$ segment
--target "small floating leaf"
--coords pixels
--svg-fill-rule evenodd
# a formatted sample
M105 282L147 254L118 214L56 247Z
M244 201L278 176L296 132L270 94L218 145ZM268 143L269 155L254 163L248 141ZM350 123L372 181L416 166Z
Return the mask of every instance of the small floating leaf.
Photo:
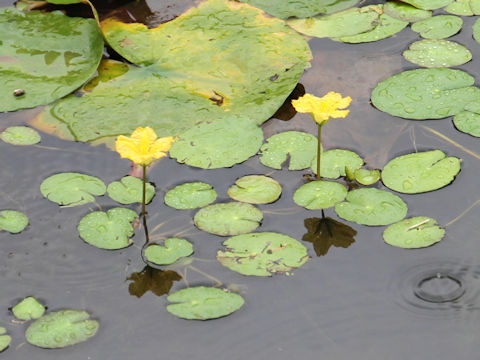
M375 169L374 170L362 169L356 169L354 173L354 177L357 182L362 185L368 186L373 184L379 181L380 179L380 171Z
M23 213L18 211L12 210L2 210L0 213L0 230L4 230L13 233L18 233L25 229L29 222L28 217Z
M131 222L138 217L137 213L132 210L124 208L113 208L106 212L96 211L88 214L81 219L78 226L78 230L81 238L88 243L99 248L112 250L124 248L132 244L131 236L133 236L134 230Z
M362 188L356 190L350 191L347 196L345 202L340 203L335 206L335 211L338 216L346 220L365 225L374 226L387 225L398 221L402 219L406 216L408 208L404 201L398 196L386 191L380 190L373 188Z
M129 284L129 294L140 298L148 291L152 291L156 296L161 296L169 293L174 281L178 281L183 278L176 272L171 270L165 270L165 271L153 268L147 265L141 272L134 272L126 279L134 282Z
M442 39L447 38L454 35L460 31L462 27L463 23L462 18L456 16L448 15L438 15L428 19L418 22L412 25L411 29L414 31L419 33L423 38L430 39Z
M274 202L280 197L282 190L281 185L275 180L267 176L257 175L251 175L242 177L236 180L235 184L228 189L228 194L232 199L243 202L255 204L266 204Z
M194 217L194 223L199 229L207 232L222 236L228 236L242 234L250 232L256 229L260 224L263 217L263 213L253 205L245 203L235 202L213 204L199 210Z
M18 319L26 321L39 318L43 315L45 311L45 307L33 297L25 298L12 308L13 315Z
M446 6L452 2L454 0L399 0L401 1L409 4L417 8L427 10L433 10L441 8Z
M61 348L73 345L85 341L97 333L99 326L99 322L95 320L90 319L90 313L80 310L60 310L62 311L52 312L34 321L27 329L25 335L27 342L33 345L43 348Z
M384 13L394 18L399 20L411 22L415 22L423 20L432 17L432 11L424 10L416 8L408 4L394 1L389 1L384 4L383 9Z
M322 152L321 157L321 176L326 178L335 179L339 178L341 176L346 176L346 172L345 169L348 168L352 171L354 171L362 166L364 162L359 155L351 151L342 149L335 149ZM312 171L316 174L317 168L317 159L316 154L311 164Z
M217 260L223 265L234 271L238 272L244 275L265 276L272 276L272 274L277 274L286 273L303 265L308 260L307 249L298 241L293 238L282 234L270 232L264 232L262 233L256 233L240 235L229 238L222 244L226 247L226 251L217 251Z
M473 111L463 111L457 114L456 114L453 121L455 126L458 130L476 137L480 137L480 113Z
M425 152L415 153L404 155L391 160L385 166L382 172L382 179L384 184L389 188L398 192L411 194L432 191L443 187L451 183L460 170L460 159L453 157L446 157L445 153L439 150L435 150Z
M317 151L317 140L315 136L307 133L295 131L286 131L269 137L260 149L260 162L264 165L276 169L281 169L283 164L289 159L288 170L301 170L309 167Z
M343 201L348 193L346 187L341 184L335 182L318 180L307 183L299 187L295 192L293 198L294 202L298 205L306 208L310 210L325 209L333 206L337 203Z
M480 15L480 1L476 0L456 0L444 8L445 12L457 15L466 16Z
M184 239L178 238L169 238L165 240L165 241L163 246L158 244L151 244L146 248L144 253L145 257L148 261L157 265L167 265L175 263L179 259L190 255L194 252L193 245L188 241Z
M213 319L229 315L242 307L244 303L244 299L240 295L216 288L199 286L200 287L193 287L180 290L172 294L167 297L168 302L174 303L167 306L167 311L176 316L185 319L204 320Z
M384 241L393 246L404 248L421 248L430 246L440 241L444 237L445 231L444 229L438 226L436 220L428 217L419 216L411 218L405 219L386 228L383 234Z
M164 198L165 204L176 209L182 210L199 208L207 205L216 200L217 193L210 184L199 182L192 182L186 183L177 186L166 193Z
M125 176L119 181L115 181L109 184L107 188L107 192L110 197L114 200L122 204L142 203L143 189L143 182L141 179L131 176ZM153 185L149 183L146 183L146 205L150 202L155 194L155 189Z
M95 201L94 196L100 196L105 194L106 190L105 184L99 179L95 177L79 173L61 173L50 176L41 183L40 190L43 196L53 202L63 205L75 206Z
M480 19L477 19L474 24L473 27L473 36L476 41L480 43Z
M304 224L307 229L307 233L303 235L302 240L313 243L314 249L317 256L321 256L326 255L331 246L347 248L356 241L354 238L357 233L358 232L349 226L331 218L327 217L325 218L309 218L305 219Z
M415 42L410 45L409 49L403 52L405 59L420 66L431 68L450 67L464 64L472 59L472 53L464 46L452 41L432 39L433 40L423 40Z
M6 329L4 327L0 327L0 352L2 352L4 350L10 345L11 341L11 336L6 333Z
M14 145L31 145L36 144L40 142L41 138L40 134L35 130L31 128L24 126L13 126L7 128L0 134L0 138L5 142Z

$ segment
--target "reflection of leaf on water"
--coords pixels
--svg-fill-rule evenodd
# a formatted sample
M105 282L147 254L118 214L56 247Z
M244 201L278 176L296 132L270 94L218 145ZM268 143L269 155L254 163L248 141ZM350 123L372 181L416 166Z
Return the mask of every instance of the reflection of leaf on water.
M302 240L313 243L314 249L318 257L326 254L331 246L347 248L355 242L354 237L357 233L354 229L347 225L328 217L326 218L307 218L304 222L308 232L302 237Z
M177 272L170 270L166 270L164 271L147 266L140 272L134 272L126 279L133 281L129 286L129 293L140 298L149 290L153 292L156 296L161 296L169 292L174 282L183 279Z

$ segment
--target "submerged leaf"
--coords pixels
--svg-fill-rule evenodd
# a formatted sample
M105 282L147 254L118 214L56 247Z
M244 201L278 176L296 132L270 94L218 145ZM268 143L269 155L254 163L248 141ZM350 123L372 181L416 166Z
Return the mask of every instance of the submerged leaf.
M129 294L140 298L148 291L152 291L156 296L161 296L169 293L174 281L178 281L183 278L176 272L171 270L165 270L165 271L153 268L147 265L141 272L134 272L126 279L134 282L129 284Z
M178 238L167 238L164 243L163 246L158 244L152 244L148 246L145 250L144 255L147 260L148 261L157 265L167 265L175 263L179 259L190 255L194 252L193 245L188 241L184 239Z
M4 350L10 345L11 341L11 336L6 333L6 329L4 327L0 327L0 352L2 352Z
M164 198L165 204L176 209L182 210L199 208L207 205L216 200L217 193L210 184L199 182L192 182L186 183L177 186L166 193Z
M383 234L384 241L393 246L404 248L421 248L430 246L440 241L443 237L445 233L445 230L437 225L435 219L422 216L405 219L386 228Z
M321 256L326 255L331 246L347 248L356 241L354 238L357 233L357 231L345 224L328 217L326 218L309 218L305 219L304 224L307 229L307 233L303 235L302 240L313 243L314 249L317 256Z
M428 19L418 22L412 25L411 29L414 31L419 33L423 38L430 39L442 39L447 38L454 35L460 31L462 27L463 22L462 18L456 16L446 15L438 15Z
M40 142L41 138L40 134L35 130L31 128L24 126L14 126L6 128L0 135L0 138L5 142L14 145L32 145Z
M267 176L257 175L251 175L242 177L236 180L235 184L228 189L228 195L235 200L255 204L266 204L274 202L280 197L282 190L281 185L275 180Z
M25 298L12 308L13 315L18 319L26 321L39 318L44 315L45 309L46 308L33 297Z
M333 206L337 203L343 201L348 193L346 187L339 183L328 181L319 180L307 183L299 187L294 194L293 199L296 204L310 210L326 209Z
M107 192L110 197L114 200L122 204L142 203L143 191L143 182L142 180L132 176L125 176L119 181L115 181L109 184L107 188ZM146 183L146 194L145 201L147 205L150 202L155 194L155 189L153 185L149 183Z
M410 45L409 49L403 52L405 59L420 66L431 68L450 67L464 64L472 59L472 54L466 47L453 41L439 40L433 39L435 40L423 40L415 42Z
M12 210L2 210L0 213L0 230L4 230L13 233L18 233L24 230L27 225L28 225L29 221L28 217L23 213L18 211Z

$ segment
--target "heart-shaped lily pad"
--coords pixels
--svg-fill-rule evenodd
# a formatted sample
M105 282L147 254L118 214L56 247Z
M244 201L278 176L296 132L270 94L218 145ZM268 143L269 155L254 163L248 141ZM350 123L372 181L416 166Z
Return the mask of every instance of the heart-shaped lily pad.
M41 138L40 134L35 130L31 128L24 126L14 126L6 128L0 135L0 137L4 142L16 145L32 145L40 142Z
M168 296L167 299L169 302L174 303L167 306L167 311L176 316L185 319L204 320L213 319L229 315L242 307L244 303L244 299L240 295L216 288L199 286L200 287L193 287L180 290Z
M177 186L166 193L164 198L165 204L176 209L182 210L199 208L207 205L216 200L217 193L210 184L199 182L192 182L186 183Z
M416 23L412 25L411 29L414 31L419 33L423 38L430 39L443 39L454 35L460 31L462 27L463 23L462 18L456 16L448 15L438 15L424 20Z
M169 238L165 240L164 245L154 244L150 245L145 249L144 256L148 261L158 265L167 265L175 263L179 259L190 255L194 252L193 246L190 242L184 239L178 238Z
M0 327L0 352L2 352L4 350L10 345L11 341L11 336L6 333L6 329L4 327Z
M114 200L122 204L142 203L143 191L143 182L141 179L131 176L124 176L120 181L116 181L109 184L107 188L107 192L110 197ZM146 205L150 202L155 194L155 189L153 185L149 183L146 183Z
M33 345L43 348L61 348L73 345L85 341L97 333L99 326L99 322L90 318L90 313L80 310L60 310L62 311L52 312L34 321L27 329L25 335L27 342Z
M469 134L476 137L480 137L480 108L471 108L470 104L466 106L465 111L459 112L461 113L456 114L453 120L456 128L461 131Z
M400 197L389 192L373 188L362 188L356 190L350 191L347 196L345 202L340 203L335 206L335 211L339 217L360 224L374 226L388 225L395 222L399 221L405 217L408 209L406 204Z
M33 297L27 297L22 300L16 305L12 309L13 314L17 319L26 321L39 318L43 315L45 311L45 307Z
M282 234L270 232L262 232L235 236L228 239L222 244L226 247L226 251L217 251L217 258L220 263L232 270L240 273L244 275L265 276L272 276L272 274L277 274L286 273L303 265L309 259L306 248L298 241L293 238Z
M451 67L464 64L472 59L472 53L464 46L452 41L432 39L433 40L423 40L415 42L410 45L409 49L403 52L405 59L417 65L429 68Z
M263 213L253 205L247 203L233 202L210 205L199 210L194 217L194 223L199 229L207 232L222 236L228 236L242 234L250 232L256 229L260 224L263 217Z
M317 138L309 133L294 131L286 131L269 137L260 149L260 162L264 165L276 169L281 169L283 164L288 160L289 160L288 170L301 170L309 167L317 151Z
M281 185L275 180L267 176L257 175L251 175L242 177L236 180L235 184L228 189L228 194L232 199L243 202L255 204L266 204L274 202L280 197L282 190Z
M132 210L124 208L113 208L106 212L96 211L88 214L81 219L78 226L78 230L81 238L88 243L99 248L112 250L124 248L132 244L130 237L135 233L132 224L133 220L138 217L137 213Z
M0 213L0 230L4 230L13 233L18 233L25 229L29 222L28 217L23 213L18 211L12 210L2 210Z
M453 157L446 157L445 153L439 150L435 150L425 152L415 153L404 155L391 160L385 166L382 172L382 179L384 184L389 188L398 192L411 194L432 191L443 187L451 183L460 170L460 159Z
M379 83L372 92L371 100L375 107L392 115L410 119L422 120L427 119L438 119L454 115L464 110L465 106L469 103L480 100L480 89L473 86L475 79L463 71L444 68L418 69L406 71L395 75Z
M106 190L105 184L99 179L95 177L80 173L61 173L50 176L41 183L40 190L43 196L52 201L64 206L74 206L96 201L93 196L100 196L105 194Z
M456 0L444 8L445 12L457 15L466 16L480 15L480 0Z
M374 170L362 169L356 169L354 173L354 177L357 182L362 185L368 186L373 184L379 181L380 179L380 171L375 169Z
M93 19L69 17L57 11L48 13L37 11L23 12L11 7L0 9L0 32L2 36L0 47L0 94L2 100L0 104L0 112L32 107L47 104L68 94L85 83L95 71L102 57L104 44L101 33Z
M440 241L444 236L445 230L437 225L436 219L420 216L411 218L405 219L386 228L383 234L384 241L393 246L404 248L421 248L430 246Z
M417 8L427 10L433 10L441 8L446 6L452 2L454 0L399 0L401 1L409 4Z
M408 4L394 1L389 1L384 4L383 9L384 13L396 19L404 21L413 22L424 20L432 16L432 11L425 10L419 9Z
M319 180L310 182L299 187L295 192L293 198L294 202L298 205L306 208L310 210L325 209L331 207L344 200L347 194L347 190L345 186L336 182L324 181Z
M360 156L352 151L341 149L332 149L321 153L321 176L326 178L335 179L339 178L341 176L346 176L346 168L350 169L350 172L360 168L364 163ZM317 157L315 156L311 164L312 172L317 173Z

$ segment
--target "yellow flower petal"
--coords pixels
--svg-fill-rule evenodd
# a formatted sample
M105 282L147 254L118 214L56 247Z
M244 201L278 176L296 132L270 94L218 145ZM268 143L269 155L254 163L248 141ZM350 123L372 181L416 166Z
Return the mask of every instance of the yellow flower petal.
M343 98L341 94L334 92L328 92L326 95L320 98L310 94L306 94L298 99L292 101L292 104L297 111L303 113L310 113L318 124L322 125L329 121L332 118L343 118L347 116L350 110L337 110L339 109L343 109L349 106L352 100L349 96Z

